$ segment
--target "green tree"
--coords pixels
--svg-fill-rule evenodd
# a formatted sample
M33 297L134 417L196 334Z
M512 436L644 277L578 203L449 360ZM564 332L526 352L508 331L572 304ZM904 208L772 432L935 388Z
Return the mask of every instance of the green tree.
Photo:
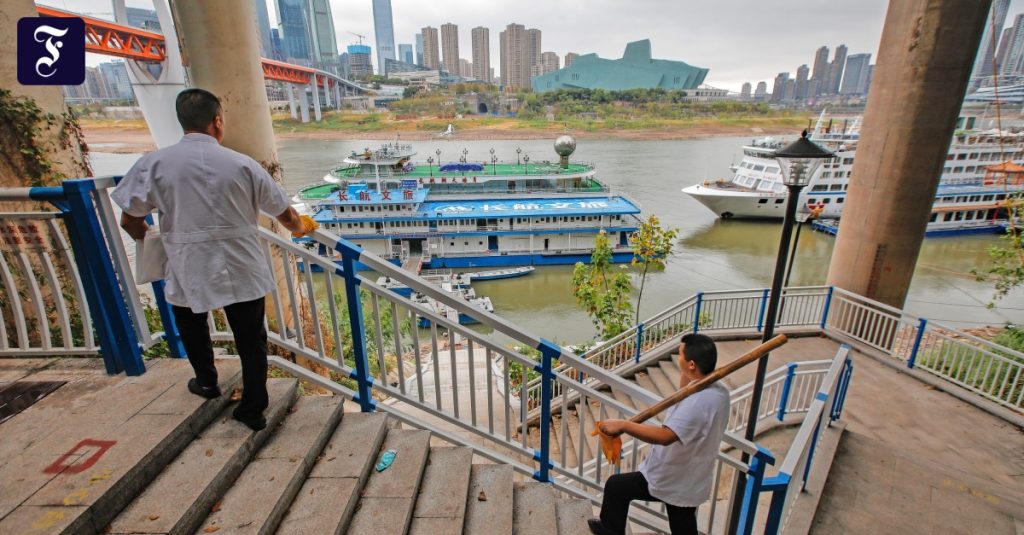
M984 269L975 269L971 271L979 281L991 280L995 288L994 300L998 300L1006 296L1011 290L1024 284L1024 236L1018 227L1024 216L1024 195L1017 194L1008 198L1006 202L1006 208L1008 213L1009 227L1003 238L1007 245L989 247L988 252L992 263Z
M607 234L602 230L596 239L590 264L576 263L573 273L573 288L577 303L588 313L603 339L611 338L627 329L632 316L633 308L629 300L631 286L629 274L616 270L612 260L612 250Z
M660 221L657 216L653 215L641 223L640 229L630 236L630 243L634 252L634 257L630 263L634 266L642 265L641 277L639 292L636 303L636 312L635 323L639 323L640 305L645 285L647 273L651 270L660 271L664 269L667 257L671 252L678 230L673 228L665 229L660 226Z

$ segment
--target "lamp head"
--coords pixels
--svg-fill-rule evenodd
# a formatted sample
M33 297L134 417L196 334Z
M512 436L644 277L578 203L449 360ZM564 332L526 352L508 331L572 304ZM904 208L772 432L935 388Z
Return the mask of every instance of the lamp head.
M803 130L801 137L794 142L779 150L775 154L775 158L778 160L783 177L783 182L788 186L798 186L802 187L807 185L824 159L833 157L834 154L809 140L807 130Z

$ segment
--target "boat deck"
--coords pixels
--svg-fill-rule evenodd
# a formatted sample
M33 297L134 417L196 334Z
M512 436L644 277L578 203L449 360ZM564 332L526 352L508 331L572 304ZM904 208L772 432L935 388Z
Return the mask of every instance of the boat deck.
M477 176L491 175L504 176L536 176L559 175L576 175L593 171L593 165L584 163L570 163L567 168L563 168L556 162L541 162L528 164L520 163L516 164L510 163L485 164L483 171L455 171L441 172L437 164L424 165L420 162L412 170L394 173L393 177L415 178ZM341 178L354 178L367 173L357 167L332 171L332 175ZM444 165L452 161L439 164Z

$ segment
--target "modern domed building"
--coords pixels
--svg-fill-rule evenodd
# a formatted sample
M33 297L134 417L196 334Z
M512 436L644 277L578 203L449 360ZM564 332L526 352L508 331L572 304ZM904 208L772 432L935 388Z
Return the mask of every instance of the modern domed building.
M702 84L708 72L706 68L695 67L681 61L652 59L650 39L627 43L623 57L619 59L604 59L593 53L580 56L574 59L571 65L556 71L536 77L532 81L533 91L542 92L566 88L576 88L618 90L641 88L660 88L668 90L685 90L694 89Z

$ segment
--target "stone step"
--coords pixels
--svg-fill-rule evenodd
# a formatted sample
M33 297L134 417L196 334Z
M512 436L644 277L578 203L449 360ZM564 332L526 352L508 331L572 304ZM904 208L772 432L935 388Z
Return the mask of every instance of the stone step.
M558 535L590 535L591 533L586 520L597 516L590 501L584 499L571 498L557 500L557 515Z
M355 534L392 535L404 535L410 526L415 503L426 466L429 452L430 432L419 430L390 430L379 452L395 449L396 453L392 466L381 472L372 471L362 491L356 511L348 531ZM378 452L372 459L375 464L380 456Z
M674 392L679 389L680 370L675 360L673 359L667 359L659 362L659 367L664 374L671 382Z
M646 369L648 376L655 386L660 397L664 398L674 393L676 389L675 387L676 383L670 380L668 376L663 372L660 366L651 366Z
M562 462L563 457L562 453L564 449L564 465L569 468L577 466L577 457L573 443L568 438L568 429L569 421L565 421L566 428L563 436L562 426L563 424L563 415L559 414L553 418L551 428L552 458Z
M308 396L299 398L281 425L275 429L272 437L260 450L203 523L196 533L250 533L269 534L274 533L319 456L340 422L343 412L343 398L328 396Z
M191 534L197 529L218 498L223 495L284 417L296 397L298 382L294 379L269 379L270 404L265 414L268 424L266 429L254 433L247 427L231 418L232 407L226 408L217 419L170 464L161 472L159 476L116 517L106 532L117 534L145 533L152 534Z
M467 496L466 519L462 534L471 535L482 533L509 534L513 532L513 468L508 465L475 465L471 467L470 487Z
M457 534L462 532L464 524L473 457L472 449L465 447L435 447L430 449L427 466L418 492L409 535L431 535L445 533Z
M278 533L294 533L339 534L346 531L356 507L360 491L363 487L376 460L376 456L389 430L389 420L384 413L366 413L350 412L345 415L302 486L280 525Z
M568 434L574 448L574 454L576 457L576 464L572 466L577 466L580 462L584 463L589 459L591 455L588 444L590 430L586 426L584 414L581 412L584 408L579 403L575 403L570 413L570 419L567 423ZM583 421L583 428L581 432L580 425Z
M558 533L558 528L555 493L552 485L536 482L518 482L514 484L513 503L513 535L532 535L544 533Z
M27 525L42 526L47 533L84 533L100 531L173 460L179 455L201 430L217 417L229 401L227 394L211 401L188 393L186 385L193 372L187 363L161 359L150 365L149 373L142 376L73 381L5 423L4 428L25 435L13 436L6 431L1 435L3 465L0 469L0 533L20 532ZM218 360L222 389L228 393L242 380L237 360ZM16 440L25 440L17 454L6 446L17 447ZM57 473L50 469L62 463L67 468ZM73 451L89 455L74 456Z

